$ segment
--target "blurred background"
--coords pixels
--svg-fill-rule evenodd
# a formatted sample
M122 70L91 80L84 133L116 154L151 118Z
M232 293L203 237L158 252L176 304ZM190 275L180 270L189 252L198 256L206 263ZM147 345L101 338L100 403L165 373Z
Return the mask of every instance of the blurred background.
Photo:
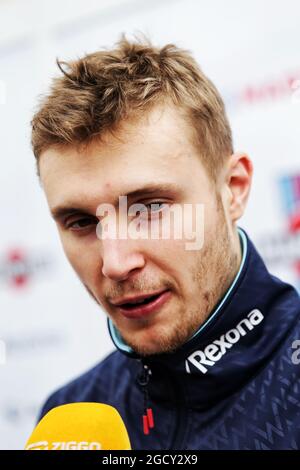
M143 31L157 46L172 42L192 51L205 73L212 79L223 95L232 127L235 149L247 151L254 163L255 172L253 186L246 214L239 225L246 229L273 273L300 288L300 58L299 54L300 32L300 3L296 0L226 0L48 0L0 0L0 212L0 436L0 449L22 449L34 426L41 405L52 391L94 365L113 349L106 325L106 316L89 297L64 257L58 236L35 172L34 158L30 146L30 121L40 95L47 90L52 77L57 74L56 57L67 60L113 44L123 31L130 35Z

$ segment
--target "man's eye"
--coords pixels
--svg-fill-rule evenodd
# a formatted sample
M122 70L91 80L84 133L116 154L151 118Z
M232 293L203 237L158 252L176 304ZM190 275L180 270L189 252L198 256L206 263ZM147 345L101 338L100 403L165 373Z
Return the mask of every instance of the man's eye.
M157 201L153 201L142 205L146 207L146 209L141 209L140 213L140 217L157 217L161 215L161 214L170 204L163 202Z
M77 231L82 230L88 227L92 224L97 224L98 222L98 220L91 217L82 217L84 218L77 219L71 222L66 224L66 228L69 229L71 229Z
M164 202L159 202L153 201L155 202L152 202L144 204L144 206L148 209L147 212L148 214L151 213L158 213L162 212L162 210L166 208L169 204L168 204ZM141 213L145 213L146 211L141 211Z
M145 204L146 207L149 207L150 210L155 212L161 210L165 203L159 202L153 202Z

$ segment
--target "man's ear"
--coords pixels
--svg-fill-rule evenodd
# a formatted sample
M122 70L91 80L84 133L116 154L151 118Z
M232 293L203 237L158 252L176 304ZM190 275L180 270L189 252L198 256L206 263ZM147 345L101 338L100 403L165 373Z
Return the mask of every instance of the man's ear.
M252 181L253 169L253 165L247 154L240 152L231 155L229 160L226 165L226 184L229 195L228 207L230 219L235 223L243 214L245 209L250 191Z

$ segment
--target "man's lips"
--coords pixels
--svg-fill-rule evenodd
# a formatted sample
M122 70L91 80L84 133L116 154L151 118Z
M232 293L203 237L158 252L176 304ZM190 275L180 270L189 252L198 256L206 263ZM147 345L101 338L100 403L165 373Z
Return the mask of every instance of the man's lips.
M149 294L131 298L131 302L136 301L142 301L144 302L139 304L129 303L128 298L126 303L118 303L114 305L118 310L121 314L127 318L133 319L137 319L151 314L160 309L171 296L171 292L167 289L156 294L149 295Z
M134 296L130 296L124 297L123 298L116 301L110 303L114 306L122 306L125 304L130 303L132 304L144 301L145 299L149 299L154 296L157 296L166 290L159 290L161 291L157 291L150 293L146 293Z

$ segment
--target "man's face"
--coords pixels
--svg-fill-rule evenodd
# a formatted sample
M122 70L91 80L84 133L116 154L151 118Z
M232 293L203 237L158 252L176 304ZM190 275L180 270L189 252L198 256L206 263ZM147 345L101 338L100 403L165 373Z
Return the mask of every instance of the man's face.
M189 127L181 115L173 107L156 107L142 120L125 122L115 135L107 133L102 140L81 151L72 147L63 150L49 149L42 154L40 161L41 179L51 212L56 212L56 220L65 253L85 287L92 296L104 309L126 342L137 352L143 355L171 352L187 341L205 320L234 277L238 266L238 256L234 246L231 224L215 187L208 176L199 156L199 152L192 143ZM136 239L100 238L95 231L99 221L96 215L99 205L105 203L115 204L120 196L127 196L128 207L135 203L164 203L158 217L164 223L165 213L163 207L169 208L176 204L204 204L204 244L200 250L186 250L186 238L153 239L142 237ZM158 307L143 315L131 315L129 306L128 314L115 304L137 295L160 293ZM69 213L57 214L57 208L61 206L76 209ZM152 193L140 189L155 185Z

